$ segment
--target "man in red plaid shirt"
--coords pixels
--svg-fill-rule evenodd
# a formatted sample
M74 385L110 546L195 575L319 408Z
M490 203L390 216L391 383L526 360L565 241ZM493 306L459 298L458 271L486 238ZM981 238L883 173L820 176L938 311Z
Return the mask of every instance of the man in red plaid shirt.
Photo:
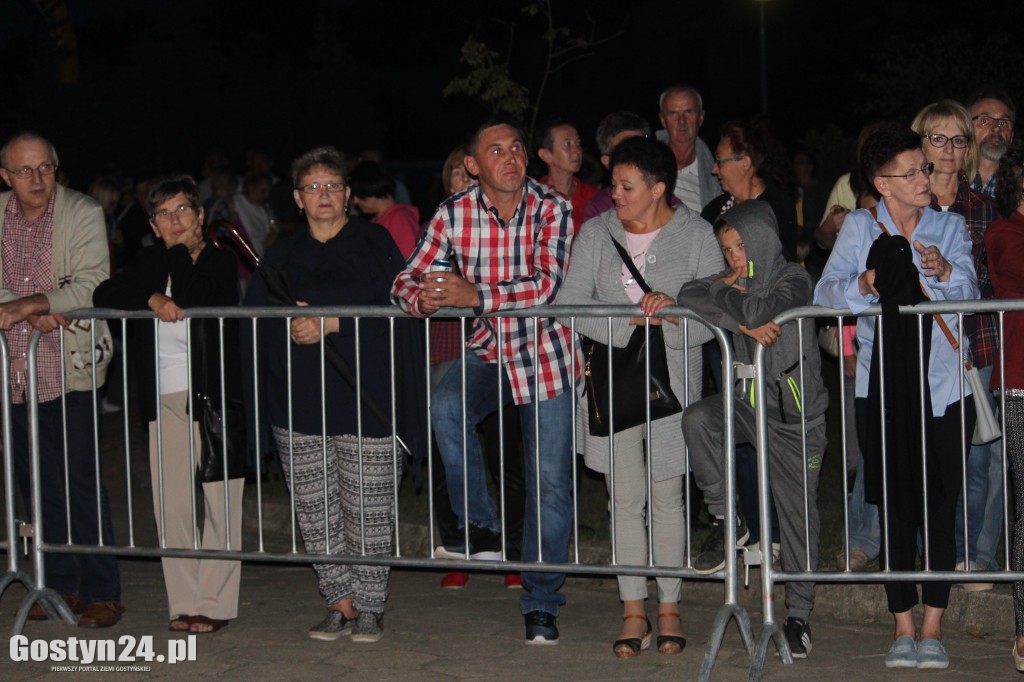
M92 198L56 185L57 156L51 142L33 133L19 133L0 148L0 176L12 191L0 193L0 325L8 343L15 471L25 500L30 500L28 430L27 351L34 330L42 333L36 352L41 501L43 538L50 544L114 545L107 495L95 466L93 408L94 402L93 365L98 385L102 385L111 349L106 322L95 322L95 349L88 321L69 323L61 313L91 306L92 290L110 274L109 252L102 209ZM45 553L45 581L79 617L78 626L92 628L115 625L123 613L117 562L113 556ZM44 619L49 614L38 604L28 613L28 619ZM65 475L69 492L65 497Z
M520 130L506 122L488 121L470 137L465 166L480 182L441 204L404 271L397 277L392 292L394 300L412 315L425 316L444 308L466 308L475 318L464 356L442 379L432 399L431 416L444 465L452 506L469 540L469 547L447 548L480 559L502 558L501 519L487 488L486 472L478 438L463 435L474 434L476 425L504 403L514 401L520 412L526 455L526 509L523 532L522 561L566 562L572 521L571 491L572 409L581 357L573 357L571 332L553 319L482 317L486 315L552 303L565 276L574 229L568 202L545 186L526 177L526 153ZM558 644L556 618L565 598L559 591L565 574L524 572L520 608L525 617L527 644ZM432 271L435 260L450 260L455 272Z

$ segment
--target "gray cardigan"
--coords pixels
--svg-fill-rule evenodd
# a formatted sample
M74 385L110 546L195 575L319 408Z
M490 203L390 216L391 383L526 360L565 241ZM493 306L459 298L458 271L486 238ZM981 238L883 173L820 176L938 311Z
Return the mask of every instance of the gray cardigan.
M575 240L567 274L556 300L557 305L632 305L622 284L621 273L622 260L611 241L612 236L622 245L626 245L625 230L613 209L585 222ZM677 206L673 216L649 246L644 277L652 290L664 292L674 297L684 283L720 272L725 268L720 248L709 224L684 206ZM673 390L684 405L700 399L702 374L701 345L712 338L710 330L698 321L689 321L689 339L684 339L682 319L680 325L664 322L663 327ZM684 453L680 415L659 419L652 423L652 474L654 480L661 481L684 473ZM600 473L610 473L608 438L589 435L586 401L581 401L576 425L578 438L587 466ZM575 318L575 328L580 334L603 343L608 343L607 318ZM626 318L612 318L612 346L624 347L635 329ZM685 364L689 363L689 391L684 393Z

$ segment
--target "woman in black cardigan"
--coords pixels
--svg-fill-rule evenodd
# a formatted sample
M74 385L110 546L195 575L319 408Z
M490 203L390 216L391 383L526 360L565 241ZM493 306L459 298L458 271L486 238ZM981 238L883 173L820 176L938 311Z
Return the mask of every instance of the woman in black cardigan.
M204 399L221 410L221 367L227 404L241 403L241 373L238 361L237 320L223 320L224 353L221 357L220 325L218 319L195 319L191 324L191 349L182 310L189 307L238 305L235 256L206 243L202 234L203 216L194 179L185 175L156 180L147 195L151 226L160 242L139 252L123 271L97 287L92 300L97 307L154 311L161 322L137 321L133 343L129 347L136 373L140 407L149 427L154 511L162 548L192 548L194 539L202 550L227 548L226 528L229 509L231 549L241 549L243 473L229 463L228 481L225 485L222 460L203 463L198 423L188 413L201 414ZM171 630L204 633L217 631L237 616L241 562L216 560L163 558L163 567L168 596ZM205 528L199 534L192 504L192 491L197 470L203 483ZM157 339L160 353L158 363L155 355Z

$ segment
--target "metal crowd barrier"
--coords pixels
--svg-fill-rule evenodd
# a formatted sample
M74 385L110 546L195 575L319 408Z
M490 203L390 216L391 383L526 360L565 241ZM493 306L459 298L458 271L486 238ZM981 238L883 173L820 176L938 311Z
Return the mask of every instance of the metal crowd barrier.
M773 642L783 663L792 665L793 659L783 631L775 619L774 586L778 582L865 583L896 581L915 582L941 581L956 582L1007 582L1024 580L1024 572L1010 570L1011 536L1007 511L1003 518L1004 560L1006 569L991 571L969 571L969 562L964 571L939 571L930 569L928 558L929 537L924 533L924 569L915 571L893 571L887 561L876 571L852 571L850 567L850 522L848 495L843 495L843 516L845 569L827 572L811 565L809 550L804 554L802 570L776 570L771 561L763 561L760 577L762 592L763 623L750 671L750 680L760 679L768 649ZM963 438L965 389L968 383L964 372L963 325L965 315L980 313L995 314L998 320L1000 367L1004 367L1003 320L1006 312L1024 312L1024 300L988 300L984 301L935 301L900 307L900 314L916 316L919 330L930 330L934 313L957 314L960 324L960 430ZM756 384L756 427L758 462L758 497L762 538L771 538L770 475L769 453L772 445L764 398L766 394L765 349L759 345L754 357ZM855 317L850 311L814 306L802 307L787 311L773 320L779 325L798 320L832 318L841 327L845 318L881 315L881 306L875 305ZM856 427L847 423L844 387L848 380L839 361L840 415L842 431L843 492L850 491L848 475L847 429ZM965 481L960 493L964 506L964 535L968 533L966 478L968 447L961 447L961 466ZM1002 441L1003 498L1004 509L1008 509L1006 437ZM888 518L880 520L883 555L888 557ZM805 510L807 502L806 461L815 454L807 452L805 440L803 455L805 477L803 483ZM1001 398L1001 431L1006 434L1005 411L1005 392ZM800 392L804 396L804 360L800 361ZM919 367L927 377L927 358L923 358ZM883 504L892 497L883 484ZM927 460L922 456L922 476L926 474ZM805 539L809 536L806 512L804 521ZM999 386L1005 386L1005 373L1000 375ZM801 342L805 332L800 324ZM923 503L927 505L927 485ZM924 410L923 397L919 410ZM925 528L929 522L924 514ZM875 342L881 345L880 335Z
M167 548L162 512L156 546L147 546L137 538L132 485L131 429L127 410L122 414L128 533L126 545L103 540L93 546L76 543L52 544L44 542L41 507L37 383L37 349L40 336L37 332L30 341L28 407L33 496L31 502L33 544L32 557L33 577L20 568L14 498L14 457L11 432L10 361L6 339L0 334L2 405L3 445L6 541L0 544L8 553L8 569L0 581L0 594L15 581L30 589L16 616L12 634L21 634L29 609L38 602L50 616L73 622L71 611L54 591L46 588L44 558L47 553L102 554L131 557L211 558L303 564L320 563L351 563L444 570L467 570L553 572L581 575L630 575L678 577L685 580L722 580L724 601L712 625L700 672L700 679L709 679L729 623L734 619L751 662L750 679L760 679L769 646L774 643L784 664L793 663L783 632L775 620L773 592L776 582L799 581L842 583L894 581L962 581L968 574L972 581L1006 582L1024 579L1024 573L1009 570L1009 528L1004 517L1005 570L979 572L933 571L926 565L922 571L894 572L887 565L874 572L852 572L849 567L849 541L844 541L845 571L824 571L810 565L809 551L804 558L802 571L777 571L767 557L761 564L762 627L756 640L749 615L737 599L738 570L736 552L726 551L726 569L713 576L697 576L692 567L691 532L696 511L688 496L688 477L684 477L687 533L683 566L657 566L653 557L653 532L648 524L648 551L645 565L627 565L616 561L612 514L612 561L600 565L581 561L576 461L573 457L573 524L570 561L563 563L508 561L503 536L502 561L470 561L468 551L462 560L435 558L436 538L431 457L427 457L429 511L428 516L430 549L427 553L404 557L399 542L398 486L402 453L395 439L391 450L395 461L395 540L393 556L366 556L364 539L362 554L307 554L299 548L294 496L289 495L289 529L286 550L269 549L265 529L264 484L258 474L255 479L257 548L232 547L229 536L223 550L201 549L194 531L192 548ZM394 325L401 313L390 307L229 308L188 309L186 325L197 319L215 318L223 328L224 320L238 319L240 325L251 325L253 354L260 347L260 318L337 317L354 318L357 331L362 319L388 318L391 342L390 353L393 368L395 360ZM762 546L771 538L769 499L770 481L769 452L772 444L765 409L764 351L759 349L755 357L759 505ZM736 515L736 498L733 421L732 417L734 372L729 335L718 328L710 328L722 352L725 435L722 454L726 461L727 518ZM1024 301L927 302L900 312L917 316L923 328L931 324L928 316L936 312L964 314L986 312L998 315L1000 336L1004 312L1024 311ZM578 307L563 306L504 312L501 317L531 319L534 332L541 318L607 318L637 315L637 308L616 306ZM120 355L125 370L121 375L121 389L127 403L129 384L127 320L150 320L142 324L157 324L152 314L97 310L80 311L68 317L85 320L106 319L120 325L124 342ZM805 307L786 312L775 320L779 325L799 319L851 317L849 312L817 307ZM680 317L680 324L691 325L700 320L686 309L673 307L661 310L659 317ZM842 438L843 489L848 491L846 438ZM464 329L471 319L444 310L432 319L448 317L459 320ZM735 526L726 523L726 547L735 547ZM93 419L98 425L101 415L98 395L94 391L92 403ZM430 320L424 323L427 334L424 362L429 373ZM93 445L95 470L100 471L100 443L98 435ZM355 366L357 386L374 369ZM849 509L844 495L843 512L845 535L849 536ZM614 482L614 439L609 439L611 478ZM190 443L189 462L194 465L198 444ZM258 440L256 450L257 475L263 459ZM321 348L321 393L323 388L323 372L328 371ZM193 522L198 518L194 492L191 501ZM424 396L423 407L429 415L430 391ZM851 427L843 414L841 419L843 435ZM839 365L840 392L847 381ZM879 315L878 306L866 310L862 315ZM648 466L647 495L650 500L651 474ZM800 389L803 394L805 376L800 367ZM1005 504L1009 497L1005 480L1002 492ZM257 419L264 401L256 400ZM502 494L502 522L504 531L505 508ZM1003 467L1006 471L1006 449L1003 443ZM259 387L259 376L254 375L254 389ZM966 381L961 374L961 395ZM845 406L845 395L840 395L840 405ZM504 451L499 459L504 472ZM225 482L225 506L229 496ZM964 527L968 528L965 504ZM648 419L647 442L651 435ZM888 531L883 525L883 542ZM70 501L66 513L70 522ZM502 373L500 361L495 372ZM392 396L395 387L392 370Z
M429 531L431 548L427 556L403 556L399 540L398 492L402 453L396 438L392 438L392 454L395 463L394 498L394 556L366 556L365 535L361 538L362 552L358 555L336 554L309 554L300 550L294 496L289 495L289 549L279 551L268 549L265 535L264 484L260 476L263 457L258 437L256 443L257 548L232 547L229 532L223 550L201 549L195 529L198 515L194 490L191 499L193 529L192 548L167 548L163 509L162 448L157 449L158 471L150 473L159 477L160 508L156 546L146 546L137 536L132 470L132 430L129 420L129 347L128 320L142 320L141 324L159 324L152 313L89 309L67 315L70 320L107 320L113 325L120 325L123 343L119 357L123 365L120 387L125 400L122 416L124 445L123 452L128 531L126 545L101 536L96 546L75 543L69 533L68 544L52 544L44 541L41 506L40 437L39 433L36 364L40 333L33 333L29 348L29 442L32 466L32 517L35 540L33 547L34 587L21 606L11 634L20 634L30 608L38 602L51 617L60 616L73 623L73 616L59 595L45 587L44 556L49 553L113 555L123 557L153 557L227 559L247 561L270 561L301 564L324 563L356 563L365 565L456 570L525 571L593 575L630 575L678 577L682 579L721 580L723 584L723 605L715 618L700 672L701 679L709 679L729 622L735 620L748 655L753 652L754 638L750 618L737 599L737 561L735 552L726 552L726 568L713 576L699 576L693 571L690 541L693 516L697 513L689 499L685 498L687 534L684 566L659 566L654 563L652 530L649 523L647 562L643 565L626 565L616 561L613 534L612 561L605 564L581 562L579 542L579 517L576 460L573 456L573 522L570 559L565 563L548 562L541 555L539 563L506 560L503 534L502 561L469 560L468 530L466 534L466 555L462 560L438 559L433 555L436 546L433 492L433 467L428 453ZM405 316L393 307L311 307L297 308L266 307L258 308L194 308L185 311L189 340L193 321L206 318L217 319L222 331L226 320L237 319L240 326L250 326L252 337L251 351L255 357L262 339L258 321L266 318L321 317L341 317L354 319L356 334L356 357L359 358L359 329L362 321L374 318L386 318L389 324L392 404L383 408L395 415L395 320ZM722 455L726 462L727 515L735 515L734 461L732 431L732 353L728 334L719 329L710 328L722 351L725 435ZM562 306L503 312L497 323L503 318L525 318L532 321L531 328L535 335L541 318L573 318L573 330L577 318L592 317L611 318L637 316L638 308L625 306L571 307ZM5 399L3 417L9 572L2 587L15 578L29 584L28 576L17 570L17 555L14 531L13 461L10 442L9 401ZM698 319L685 308L665 308L659 315L679 317L687 337ZM97 427L92 463L97 473L97 497L102 480L99 432ZM255 414L259 421L263 405L258 373L253 371L253 389L257 396ZM375 369L362 367L357 360L354 369L357 388ZM100 396L94 389L92 407L94 424L98 427L101 419ZM471 323L470 319L447 309L431 319L446 317L462 320L463 329ZM324 346L321 340L321 405L324 405L324 372L331 371L324 360ZM306 379L291 376L291 343L286 343L289 384ZM726 523L726 546L735 547L735 526ZM4 391L9 390L6 373L10 364L4 344L0 349L3 353ZM191 439L189 446L189 463L194 467L198 453L198 443ZM159 406L159 372L157 368L157 439L162 437ZM429 371L430 320L424 323L427 332L427 344L424 362ZM228 484L224 481L225 515L230 517ZM609 438L609 445L614 483L614 439ZM429 416L430 391L423 398L423 408ZM222 378L225 353L222 335L220 364ZM187 382L191 410L192 378L189 372ZM648 465L647 495L649 501L652 481ZM582 368L577 368L573 352L573 372L582 378ZM684 475L684 495L689 493L689 477ZM155 353L159 355L159 334L154 334ZM71 521L70 503L65 495L67 518ZM494 368L501 378L503 357ZM686 376L687 381L702 381L702 376ZM95 365L93 361L93 387L97 386ZM647 439L650 443L650 417L648 413ZM575 425L577 408L574 402L572 417ZM577 347L579 335L574 335L573 350ZM393 416L392 435L397 435ZM502 506L502 523L504 528L505 510ZM95 325L90 325L91 334L95 335ZM538 458L538 452L524 454ZM289 457L292 453L278 453L282 457ZM104 439L104 444L110 448L109 439ZM650 448L645 455L650 463ZM502 451L501 460L504 472L504 455ZM539 485L539 480L525 484ZM614 530L615 517L610 519ZM685 401L686 391L679 399Z

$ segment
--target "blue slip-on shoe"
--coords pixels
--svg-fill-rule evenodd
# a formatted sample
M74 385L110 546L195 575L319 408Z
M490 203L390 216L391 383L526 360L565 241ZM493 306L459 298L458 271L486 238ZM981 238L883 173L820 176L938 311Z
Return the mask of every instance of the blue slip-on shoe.
M918 644L917 651L917 663L916 667L920 669L944 669L949 667L949 657L941 641L934 639L925 639Z
M917 644L913 638L909 636L902 636L895 640L885 658L885 664L887 668L914 668L919 667L918 650Z

